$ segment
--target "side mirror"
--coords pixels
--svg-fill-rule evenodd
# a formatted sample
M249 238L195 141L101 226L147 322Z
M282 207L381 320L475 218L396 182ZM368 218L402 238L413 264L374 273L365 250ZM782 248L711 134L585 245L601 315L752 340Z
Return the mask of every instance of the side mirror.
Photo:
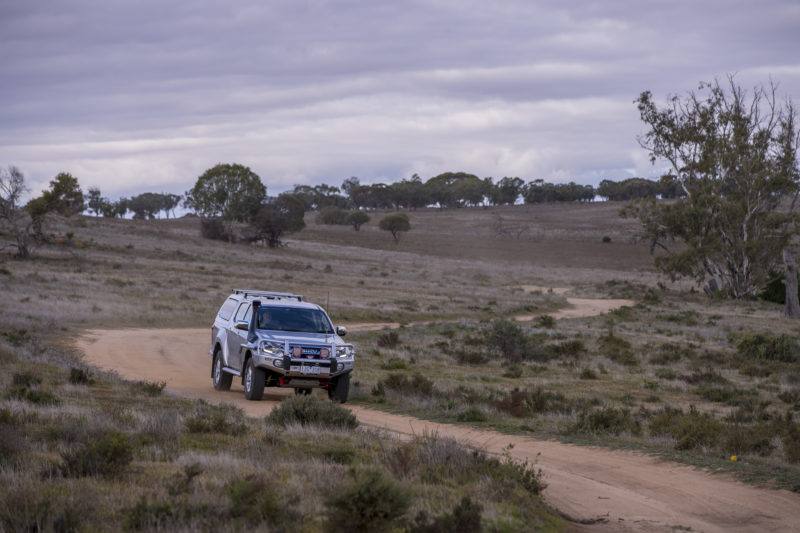
M240 330L247 331L249 330L249 324L246 322L238 322L235 324L235 328Z
M339 337L343 337L347 334L347 330L346 328L342 326L338 326L336 329L337 335L341 336Z

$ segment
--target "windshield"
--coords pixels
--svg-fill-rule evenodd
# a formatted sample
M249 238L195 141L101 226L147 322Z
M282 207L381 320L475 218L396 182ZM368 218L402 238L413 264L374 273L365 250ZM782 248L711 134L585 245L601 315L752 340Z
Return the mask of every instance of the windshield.
M297 308L289 307L271 307L259 307L258 316L258 329L277 330L281 331L328 334L333 333L332 325L326 314L318 309Z

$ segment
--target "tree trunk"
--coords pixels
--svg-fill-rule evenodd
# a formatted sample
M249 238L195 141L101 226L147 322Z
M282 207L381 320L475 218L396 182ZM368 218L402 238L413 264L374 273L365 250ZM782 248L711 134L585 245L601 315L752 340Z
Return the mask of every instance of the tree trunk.
M800 317L800 302L798 298L798 276L796 264L796 257L797 251L795 248L785 247L782 252L785 269L785 285L786 291L784 317L795 318Z

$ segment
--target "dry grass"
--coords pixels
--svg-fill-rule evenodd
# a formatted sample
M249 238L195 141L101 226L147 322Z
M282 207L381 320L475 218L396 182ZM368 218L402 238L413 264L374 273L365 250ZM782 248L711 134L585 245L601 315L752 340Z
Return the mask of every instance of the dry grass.
M251 287L296 292L326 306L336 322L440 322L401 328L396 342L380 332L350 334L360 353L351 393L353 401L432 418L594 443L631 446L682 457L698 464L721 465L736 446L747 448L737 465L750 477L788 486L799 485L800 363L748 360L738 355L732 335L744 332L768 332L798 338L797 324L781 319L778 306L757 302L716 302L689 290L689 283L671 284L654 273L646 248L635 243L635 225L616 217L617 205L603 204L410 212L412 230L396 245L372 223L355 232L344 227L316 226L310 213L307 228L278 250L202 240L196 219L131 221L84 218L56 221L50 230L75 235L71 243L43 247L32 261L0 260L0 361L10 370L0 377L0 475L3 528L13 531L78 519L87 529L119 529L122 525L192 530L238 523L245 528L250 517L231 517L233 502L219 496L253 472L257 461L264 476L281 480L278 501L290 502L300 494L323 507L326 494L318 479L342 478L353 465L379 467L404 446L380 435L294 427L276 430L231 411L161 396L151 386L121 382L113 376L90 370L91 381L70 380L72 369L86 369L67 347L69 338L85 327L206 327L230 288ZM517 487L500 486L480 475L463 487L448 478L431 483L425 464L405 475L418 495L407 517L422 509L434 516L447 512L467 493L499 500L485 505L483 519L511 530L549 518L549 513ZM543 351L510 363L482 341L491 321L504 317L550 313L566 304L563 295L547 291L528 293L515 286L572 287L573 296L635 299L638 305L599 317L524 324L524 331ZM135 449L130 467L119 477L41 478L60 464L62 455L103 434L122 427ZM737 429L717 435L717 442L674 452L681 440L679 421L668 409ZM493 229L495 215L530 228L517 239L498 237ZM14 373L34 372L42 381L12 395ZM293 517L306 530L321 530L322 520L306 514ZM52 394L60 404L32 401L42 391ZM84 518L68 515L71 505L90 510ZM751 432L772 435L765 445Z

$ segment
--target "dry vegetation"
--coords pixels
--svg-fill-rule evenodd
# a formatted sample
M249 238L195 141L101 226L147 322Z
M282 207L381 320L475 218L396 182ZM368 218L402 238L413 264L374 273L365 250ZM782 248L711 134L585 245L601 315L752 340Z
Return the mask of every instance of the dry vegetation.
M411 230L396 243L372 221L356 232L346 227L316 226L310 213L307 228L279 250L202 240L195 219L141 221L77 218L52 222L53 242L24 262L0 256L0 424L0 523L5 530L208 529L269 523L270 530L335 530L336 495L366 484L408 506L363 519L409 531L448 531L466 517L481 516L484 530L513 531L537 526L557 530L564 526L537 498L542 486L534 467L467 451L453 442L429 436L407 443L346 424L331 428L249 419L234 409L165 397L158 383L129 383L84 367L68 340L86 327L206 327L225 295L236 286L298 292L326 306L337 323L399 322L402 329L350 334L360 350L351 401L417 416L575 441L634 447L713 468L728 468L749 478L800 490L800 328L781 317L781 308L768 303L711 301L682 284L671 284L655 275L646 247L636 243L634 224L616 218L616 204L411 211ZM565 305L564 296L551 291L525 292L519 286L571 287L574 296L634 299L638 304L598 317L552 321L546 315ZM497 215L507 224L526 228L517 235L498 235ZM510 319L520 314L546 316L522 325Z

